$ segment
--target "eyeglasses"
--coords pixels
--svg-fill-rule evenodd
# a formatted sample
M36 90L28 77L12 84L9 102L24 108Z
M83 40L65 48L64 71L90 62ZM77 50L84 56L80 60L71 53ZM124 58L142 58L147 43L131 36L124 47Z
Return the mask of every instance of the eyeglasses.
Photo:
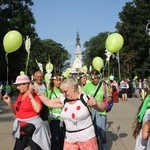
M16 106L16 111L19 111L21 103L23 102L21 101L19 101Z
M68 89L66 90L61 90L63 94L64 92L65 94L70 90Z

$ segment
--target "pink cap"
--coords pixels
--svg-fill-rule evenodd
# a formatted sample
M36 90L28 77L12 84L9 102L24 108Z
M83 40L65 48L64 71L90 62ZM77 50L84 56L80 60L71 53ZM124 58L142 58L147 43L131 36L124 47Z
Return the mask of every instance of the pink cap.
M17 76L15 83L12 84L19 84L26 83L30 83L30 80L28 76L24 75L21 75Z

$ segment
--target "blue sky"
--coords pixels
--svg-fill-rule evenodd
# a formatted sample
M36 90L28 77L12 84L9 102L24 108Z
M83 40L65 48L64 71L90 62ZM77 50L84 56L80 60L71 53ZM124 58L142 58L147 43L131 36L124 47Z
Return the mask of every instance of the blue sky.
M117 21L119 21L118 13L121 12L126 2L130 2L133 0L33 0L34 4L33 8L32 6L32 11L36 21L35 27L38 34L41 39L51 39L63 45L68 52L72 55L72 57L70 61L72 63L73 58L76 47L75 48L76 40L76 34L79 30L81 47L82 51L84 51L84 49L83 45L85 41L89 41L90 39L91 38L97 35L102 32L109 31L109 32L113 32L116 30L115 27Z

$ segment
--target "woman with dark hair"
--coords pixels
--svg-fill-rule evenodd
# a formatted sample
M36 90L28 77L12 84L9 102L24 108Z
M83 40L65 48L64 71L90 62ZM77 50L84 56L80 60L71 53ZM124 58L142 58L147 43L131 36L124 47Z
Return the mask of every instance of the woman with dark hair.
M88 74L83 73L79 75L78 78L79 91L82 93L83 93L83 88L86 84L87 79L88 75Z
M133 126L134 129L133 136L136 140L135 150L145 150L147 146L148 139L150 136L150 90L149 92L139 108L139 109L136 120L134 124L135 124L137 125Z
M49 108L49 117L48 115L49 124L51 132L51 149L54 150L63 150L64 136L61 126L61 121L62 123L60 115L62 110L60 109L62 108ZM58 73L56 73L52 75L50 83L46 93L46 95L50 100L54 98L58 98L58 97L62 96L62 94L60 90L60 85L63 80L63 77Z

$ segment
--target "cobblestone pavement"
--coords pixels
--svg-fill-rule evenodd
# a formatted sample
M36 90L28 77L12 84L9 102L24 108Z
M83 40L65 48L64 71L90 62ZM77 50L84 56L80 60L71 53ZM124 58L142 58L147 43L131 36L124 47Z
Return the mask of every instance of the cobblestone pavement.
M114 103L114 105L112 109L108 114L107 134L108 148L108 150L134 150L135 142L135 141L132 136L132 131L133 133L132 127L139 105L140 107L141 101L142 100L134 98L130 98L127 102L123 102L121 101L118 103ZM14 116L10 110L8 108L5 103L1 101L0 104L0 150L12 150L14 145L14 141L15 141L12 137L11 132L12 134L12 125L14 120Z

